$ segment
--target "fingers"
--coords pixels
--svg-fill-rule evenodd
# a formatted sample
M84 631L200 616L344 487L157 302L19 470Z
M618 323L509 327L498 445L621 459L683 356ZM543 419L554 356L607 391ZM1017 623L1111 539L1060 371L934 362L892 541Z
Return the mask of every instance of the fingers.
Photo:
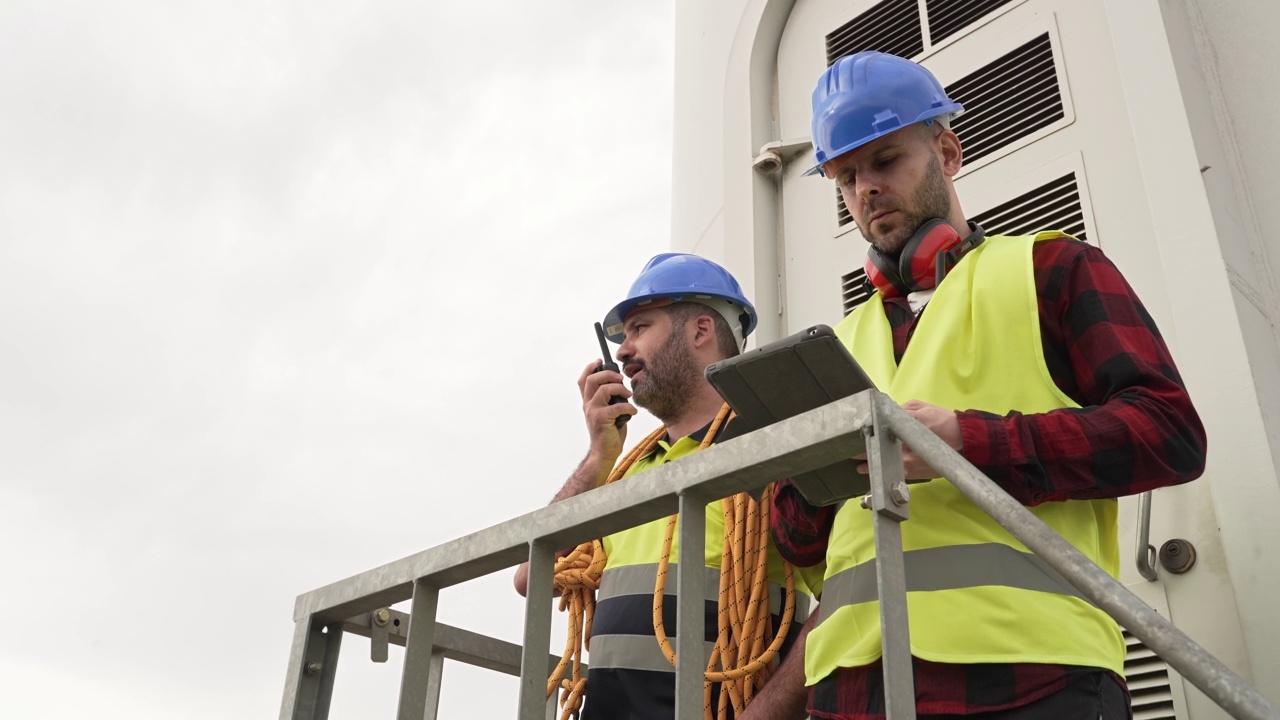
M599 391L602 387L610 387L609 397L617 395L630 398L630 392L623 384L624 378L620 372L609 370L602 370L602 363L598 360L587 366L579 376L578 384L583 400L587 401L598 395Z
M613 421L617 426L617 418L624 415L634 415L638 414L638 410L629 403L618 403L607 406L606 410L610 413L606 416ZM619 431L625 435L626 424L619 426Z
M940 438L948 445L955 450L961 450L963 446L963 439L957 413L940 406L913 399L901 405L915 419Z
M594 360L586 366L580 374L578 381L578 386L585 399L586 396L586 383L588 379L601 368L603 363L599 360Z
M938 473L929 465L921 459L905 445L902 445L902 453L904 478L908 480L927 480L939 477ZM870 474L870 466L865 453L853 457L853 459L860 461L856 468L859 473Z
M578 379L578 384L583 400L583 412L592 441L592 447L600 450L602 455L616 454L626 436L626 423L619 424L617 417L637 414L638 410L628 402L610 402L617 398L630 398L633 394L623 383L624 377L616 371L602 369L603 363L597 359L584 368Z

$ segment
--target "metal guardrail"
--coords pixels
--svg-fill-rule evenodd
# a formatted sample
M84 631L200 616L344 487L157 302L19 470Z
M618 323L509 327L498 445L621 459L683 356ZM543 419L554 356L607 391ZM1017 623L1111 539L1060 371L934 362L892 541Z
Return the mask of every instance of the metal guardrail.
M900 522L909 517L909 502L903 484L899 439L1060 574L1235 718L1280 720L1280 710L1210 654L1083 555L888 398L870 390L710 448L692 456L460 538L300 596L294 609L295 630L280 715L281 720L317 720L326 718L343 631L374 634L378 625L369 614L412 598L412 612L395 615L407 633L388 633L387 641L406 644L398 710L401 720L434 717L443 658L476 659L481 655L456 646L461 631L436 623L437 600L443 588L530 561L529 588L550 587L554 550L680 512L681 553L696 558L704 552L705 503L739 492L758 490L774 480L812 470L867 450L872 472L872 491L863 504L876 513L877 579L880 596L888 716L894 720L915 718ZM702 568L695 563L680 563L677 572L677 655L695 662L680 662L676 674L677 718L701 718L704 657L702 618ZM552 604L550 592L528 592L520 669L519 719L540 720L547 712L545 696ZM507 642L506 656L505 670L510 672L512 646ZM464 642L499 641L474 635Z

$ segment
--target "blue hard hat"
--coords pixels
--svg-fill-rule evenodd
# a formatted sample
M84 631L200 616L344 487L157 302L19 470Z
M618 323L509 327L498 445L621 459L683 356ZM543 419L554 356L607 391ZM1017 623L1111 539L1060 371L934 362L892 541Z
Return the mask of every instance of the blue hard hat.
M948 97L945 90L931 72L916 62L876 51L865 51L840 58L822 74L812 96L813 113L811 129L816 163L805 175L821 174L823 164L836 157L911 124L931 121L942 116L953 117L963 112L963 106Z
M724 316L741 344L756 326L757 316L754 307L744 296L736 279L720 265L697 255L678 253L666 253L652 257L633 283L625 299L608 312L602 324L609 340L620 344L624 340L623 323L628 314L639 307L651 304L656 307L681 302L695 302L707 305Z

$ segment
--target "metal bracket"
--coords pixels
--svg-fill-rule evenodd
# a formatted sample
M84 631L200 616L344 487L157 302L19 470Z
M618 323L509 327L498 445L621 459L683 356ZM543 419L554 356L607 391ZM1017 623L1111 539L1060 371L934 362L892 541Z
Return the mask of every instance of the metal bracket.
M1139 498L1137 541L1135 560L1138 572L1146 580L1152 582L1157 581L1158 577L1156 568L1157 550L1149 543L1152 495L1151 490L1141 494Z
M780 140L768 142L762 145L758 153L753 159L753 167L762 174L767 176L775 173L792 160L811 149L813 144L807 137L784 141Z
M384 663L388 661L389 655L389 642L391 619L391 611L385 607L370 612L369 617L371 652L371 661L378 663Z
M866 445L869 462L873 468L878 467L882 468L882 472L872 474L871 493L863 498L862 506L884 516L900 522L908 520L910 492L903 476L903 463L900 442L886 429L876 432L874 426L869 426L863 429L867 440Z

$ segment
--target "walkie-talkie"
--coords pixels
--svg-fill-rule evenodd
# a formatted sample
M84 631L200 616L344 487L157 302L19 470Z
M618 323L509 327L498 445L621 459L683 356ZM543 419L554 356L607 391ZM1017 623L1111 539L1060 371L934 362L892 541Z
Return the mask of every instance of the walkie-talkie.
M612 360L607 343L607 339L601 324L597 321L594 325L600 346L602 355L602 365L600 370L607 370L615 372L621 372L616 363ZM631 418L630 414L623 413L615 418L615 426L620 428ZM609 402L610 405L627 402L626 398L620 395L613 395Z

